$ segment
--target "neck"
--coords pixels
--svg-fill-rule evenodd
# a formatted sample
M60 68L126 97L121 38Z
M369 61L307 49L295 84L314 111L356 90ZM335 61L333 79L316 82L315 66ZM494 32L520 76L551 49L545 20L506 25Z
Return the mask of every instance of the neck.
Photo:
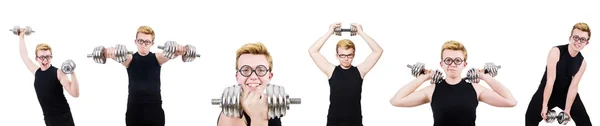
M444 80L450 85L455 85L459 83L462 79L459 77L449 77Z
M39 68L43 71L47 70L47 68L48 70L51 65L47 65L49 66L42 66Z
M350 67L351 66L346 67L346 66L341 65L339 66L343 69L349 69Z
M571 44L567 45L569 46L568 51L571 57L574 57L580 52L575 50L572 48L576 48L574 46L576 45Z

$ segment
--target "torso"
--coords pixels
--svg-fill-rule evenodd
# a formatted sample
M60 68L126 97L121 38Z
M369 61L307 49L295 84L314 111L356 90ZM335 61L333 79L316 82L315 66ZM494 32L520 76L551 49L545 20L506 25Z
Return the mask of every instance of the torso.
M330 91L330 103L328 115L328 120L340 122L362 122L361 99L362 88L363 80L359 71L357 67L353 66L348 69L344 69L339 66L336 66L329 81Z
M468 83L463 78L458 84L452 85L448 84L446 81L436 84L431 97L431 106L434 118L434 126L474 126L476 118L476 109L479 103L478 96L478 92L474 86L474 84Z
M130 64L127 68L129 83L129 94L128 103L139 104L162 104L161 95L161 81L160 77L161 73L161 65L159 64L155 54L151 52L146 56L142 56L136 52L132 57Z
M34 86L38 100L42 108L43 112L45 116L57 115L65 113L70 112L70 108L68 103L64 95L63 91L63 87L58 78L57 73L58 68L51 65L48 69L43 71L39 68L35 73Z
M564 45L555 46L560 50L560 56L559 60L556 65L556 75L553 90L553 92L558 92L566 94L571 83L571 81L573 77L578 72L580 68L584 58L581 53L579 53L575 56L574 57L569 54L568 49L568 44ZM542 78L541 83L538 89L539 90L544 90L546 84L547 76L547 68Z

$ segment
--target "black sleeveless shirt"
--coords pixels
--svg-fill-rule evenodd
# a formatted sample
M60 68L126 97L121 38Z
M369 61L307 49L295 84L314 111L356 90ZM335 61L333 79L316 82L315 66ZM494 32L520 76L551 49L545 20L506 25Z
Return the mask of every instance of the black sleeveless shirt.
M35 73L34 87L36 92L37 97L42 109L44 116L49 116L58 115L70 112L70 108L68 103L64 95L63 91L63 87L58 78L57 77L57 70L59 69L51 65L47 70L43 71L39 68Z
M269 119L268 122L268 126L282 126L282 124L280 118L275 118L273 119ZM246 125L249 126L251 126L251 119L247 113L243 112L242 111L244 118L245 116L246 121ZM220 115L217 121L217 125L220 119Z
M161 76L161 66L158 62L157 58L155 53L150 52L147 56L142 56L137 52L133 54L132 59L128 68L127 68L129 83L129 91L128 104L162 104L160 89L161 85L160 74Z
M463 78L458 84L454 85L449 85L445 80L435 85L435 88L432 96L432 100L430 104L433 112L434 122L434 126L475 126L476 114L476 109L479 102L477 98L477 94L472 84L465 81Z
M343 69L338 64L335 68L329 81L330 91L330 103L328 113L328 121L335 122L351 122L362 123L361 98L363 79L357 67L353 66L348 69Z
M560 56L559 60L556 65L556 73L555 80L553 88L553 92L557 92L559 94L566 94L573 78L579 70L581 66L584 59L580 51L575 57L572 57L568 51L568 47L569 43L564 45L555 46L560 50ZM547 77L547 66L539 86L538 91L543 91L546 85Z

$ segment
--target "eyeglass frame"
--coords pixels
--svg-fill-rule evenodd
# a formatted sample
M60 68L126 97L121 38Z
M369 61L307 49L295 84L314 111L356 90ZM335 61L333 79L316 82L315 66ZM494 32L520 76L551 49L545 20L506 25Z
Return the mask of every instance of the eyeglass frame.
M254 68L253 68L249 65L243 65L236 71L242 75L244 77L250 77L253 73L259 77L263 77L267 75L270 71L271 73L271 69L267 67L264 65L259 65ZM245 68L250 68L251 71L250 72L248 75L243 74L242 69L244 69ZM259 75L257 71L257 69L259 69L260 68L264 68L265 70L264 74Z

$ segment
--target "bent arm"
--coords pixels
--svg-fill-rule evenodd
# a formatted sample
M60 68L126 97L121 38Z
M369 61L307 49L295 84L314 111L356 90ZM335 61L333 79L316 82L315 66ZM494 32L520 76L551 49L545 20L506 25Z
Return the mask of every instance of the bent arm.
M556 66L559 59L560 53L559 49L557 47L553 47L550 52L547 59L547 72L546 83L545 88L543 94L543 101L542 106L547 106L552 92L555 80L556 74Z
M510 91L500 82L490 76L486 76L481 80L483 80L490 86L492 90L487 89L477 84L473 84L485 89L481 92L479 99L480 98L479 100L484 102L490 105L498 107L512 107L516 106L517 102Z
M59 69L58 71L57 69L57 76L60 81L61 84L64 88L72 97L77 98L79 97L79 85L75 72L71 73L71 79L70 81L66 74Z
M397 92L390 101L391 104L396 107L413 107L421 105L430 102L428 98L428 92L432 92L434 88L435 85L430 85L423 89L415 92L416 89L427 80L427 76L420 76L415 79L407 84L397 91Z
M367 43L370 48L371 48L372 52L363 63L360 64L356 67L358 68L362 78L373 68L380 58L382 56L383 50L377 43L376 41L371 38L371 37L364 33L360 34Z
M219 117L219 120L217 125L220 126L246 126L245 122L243 122L243 119L234 118L225 116L222 112Z
M25 42L24 38L25 39L23 35L22 35L20 36L19 37L19 48L20 56L22 60L26 66L29 71L33 74L35 74L35 73L39 67L29 58Z
M328 33L317 40L309 49L309 53L312 59L317 66L322 72L326 74L329 79L332 75L335 66L329 62L328 61L323 55L319 52L322 47L324 44L329 38L333 33L328 32Z
M569 112L570 112L572 105L575 99L578 92L578 86L581 79L586 69L587 65L586 61L584 60L581 65L579 70L573 78L569 87L566 100L565 109L566 110Z

